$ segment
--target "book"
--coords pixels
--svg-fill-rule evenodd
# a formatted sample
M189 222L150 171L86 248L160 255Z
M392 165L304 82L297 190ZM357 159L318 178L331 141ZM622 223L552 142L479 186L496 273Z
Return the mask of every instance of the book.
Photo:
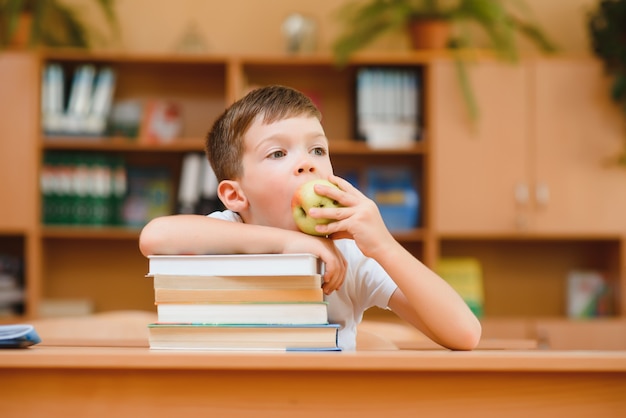
M326 350L340 351L337 345L338 325L334 324L310 325L283 325L279 326L261 325L217 325L195 324L172 324L154 323L148 325L149 335L149 344L151 349L186 349L209 350Z
M576 319L590 318L606 316L613 314L611 288L604 274L600 271L588 270L571 270L567 276L567 295L566 304L568 317Z
M187 153L183 158L178 191L178 213L187 214L196 213L196 208L197 204L200 199L203 164L204 157L198 153Z
M84 64L77 67L74 74L73 78L63 127L66 134L80 134L84 132L84 123L88 116L91 107L96 69L94 65L90 64Z
M0 248L0 317L5 316L19 315L24 313L25 301L26 293L24 287L24 260L22 256L17 256L13 254L3 253Z
M221 302L235 303L258 302L322 302L324 297L321 287L316 288L290 289L176 289L155 288L155 303L210 303Z
M17 324L13 325L0 325L0 348L24 348L41 342L41 339L32 325L26 324Z
M62 130L62 120L64 112L64 88L65 80L64 71L61 65L53 63L45 64L42 76L41 99L42 125L44 133L49 134L55 134Z
M484 296L482 268L479 260L469 257L446 257L439 260L435 270L445 281L449 283L462 298L477 317L482 317L484 312Z
M215 276L294 276L323 274L322 261L312 254L239 254L217 255L155 255L149 256L149 277L157 274L164 275L192 275Z
M409 166L378 166L367 169L365 194L376 203L386 226L391 231L408 230L417 227L420 216L420 197L414 182L414 173Z
M44 224L111 225L122 225L123 206L126 196L127 185L126 172L126 164L123 156L110 155L106 154L55 150L45 152L40 175L42 198L42 212Z
M106 130L107 120L111 111L115 85L116 81L116 73L111 67L104 67L98 72L93 89L89 112L84 122L84 129L85 133L93 135L103 135Z
M308 289L321 288L322 282L321 275L317 274L313 275L297 276L218 276L186 275L169 275L155 274L152 276L155 289L192 289L196 290L211 289L215 290L224 289L249 289L253 288L262 289Z
M366 140L369 146L373 148L402 148L410 146L415 140L419 139L420 99L420 73L412 70L397 68L363 67L358 70L356 75L355 100L356 107L355 130L357 138Z
M250 303L157 303L157 310L158 322L175 323L229 324L246 324L250 325L259 324L267 325L272 324L328 324L328 318L327 302L281 302L255 303Z
M133 166L129 165L126 169L126 183L127 185L126 196L123 203L121 220L124 225L135 228L141 228L152 219L173 213L173 209L175 205L174 186L174 181L171 173L167 167L161 166Z
M144 106L141 125L139 134L140 142L147 144L156 144L171 143L174 139L178 137L182 130L182 109L181 105L175 102L166 100L150 100Z

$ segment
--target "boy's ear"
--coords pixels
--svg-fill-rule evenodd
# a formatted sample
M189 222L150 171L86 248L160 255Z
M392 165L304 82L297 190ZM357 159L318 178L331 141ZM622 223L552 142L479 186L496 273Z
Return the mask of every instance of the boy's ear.
M224 180L219 183L217 192L219 198L227 209L231 210L234 212L240 212L247 208L248 203L246 198L237 181L229 180Z

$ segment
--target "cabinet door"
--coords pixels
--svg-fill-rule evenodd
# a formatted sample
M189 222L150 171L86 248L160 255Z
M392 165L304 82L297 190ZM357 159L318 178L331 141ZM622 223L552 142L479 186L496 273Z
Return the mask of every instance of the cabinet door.
M525 224L526 196L528 173L528 88L528 72L525 66L516 66L490 61L468 65L472 89L477 98L480 114L479 119L472 125L462 97L456 68L452 62L439 62L432 65L428 115L434 162L434 178L432 183L434 200L434 224L439 233L500 233L514 231Z
M536 167L533 192L534 210L534 229L545 232L590 233L613 233L626 231L626 167L608 164L622 149L626 133L623 114L618 106L612 103L609 98L610 84L599 62L591 59L579 60L562 60L541 60L534 65L535 93L533 100L535 127L534 137L536 153Z
M37 160L38 116L38 62L35 56L25 53L4 51L0 53L0 115L2 120L0 124L0 192L0 228L12 228L19 229L33 227L37 221Z

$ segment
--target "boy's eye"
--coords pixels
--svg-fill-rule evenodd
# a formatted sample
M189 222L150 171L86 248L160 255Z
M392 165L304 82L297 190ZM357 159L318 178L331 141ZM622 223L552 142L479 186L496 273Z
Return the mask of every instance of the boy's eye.
M275 150L277 151L273 151L269 156L269 158L273 158L275 159L280 158L285 156L285 152L281 150Z
M312 150L312 153L317 156L323 156L327 154L326 149L322 147L317 147Z

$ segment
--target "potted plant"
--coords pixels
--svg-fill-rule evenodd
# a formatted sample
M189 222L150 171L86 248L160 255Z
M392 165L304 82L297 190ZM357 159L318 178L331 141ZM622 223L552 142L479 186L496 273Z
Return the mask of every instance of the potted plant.
M613 79L610 94L611 99L622 108L626 116L626 25L626 0L600 0L596 8L588 13L588 29L591 40L591 47L594 54L603 61L606 70ZM626 139L622 152L618 157L618 164L626 165Z
M524 35L536 44L542 51L551 52L556 50L555 46L532 19L529 10L522 1L512 2L497 0L458 0L453 2L437 0L368 0L348 3L339 10L338 17L345 25L344 30L333 45L333 51L338 65L344 65L353 53L366 46L385 33L403 31L418 36L412 43L413 47L429 47L419 42L426 37L421 29L424 25L437 30L443 38L433 45L436 49L445 47L457 51L475 46L471 28L472 24L482 29L499 57L512 62L517 61L516 32ZM477 118L477 110L474 98L468 83L466 71L460 54L455 54L462 89L472 119ZM509 10L506 3L516 3L518 8Z
M99 36L94 29L90 28L83 22L77 9L67 6L58 0L0 0L0 48L9 46L22 47L46 46L51 47L70 47L89 48L91 44L91 39ZM110 27L117 33L117 23L113 6L114 0L94 0L93 3L103 12Z

